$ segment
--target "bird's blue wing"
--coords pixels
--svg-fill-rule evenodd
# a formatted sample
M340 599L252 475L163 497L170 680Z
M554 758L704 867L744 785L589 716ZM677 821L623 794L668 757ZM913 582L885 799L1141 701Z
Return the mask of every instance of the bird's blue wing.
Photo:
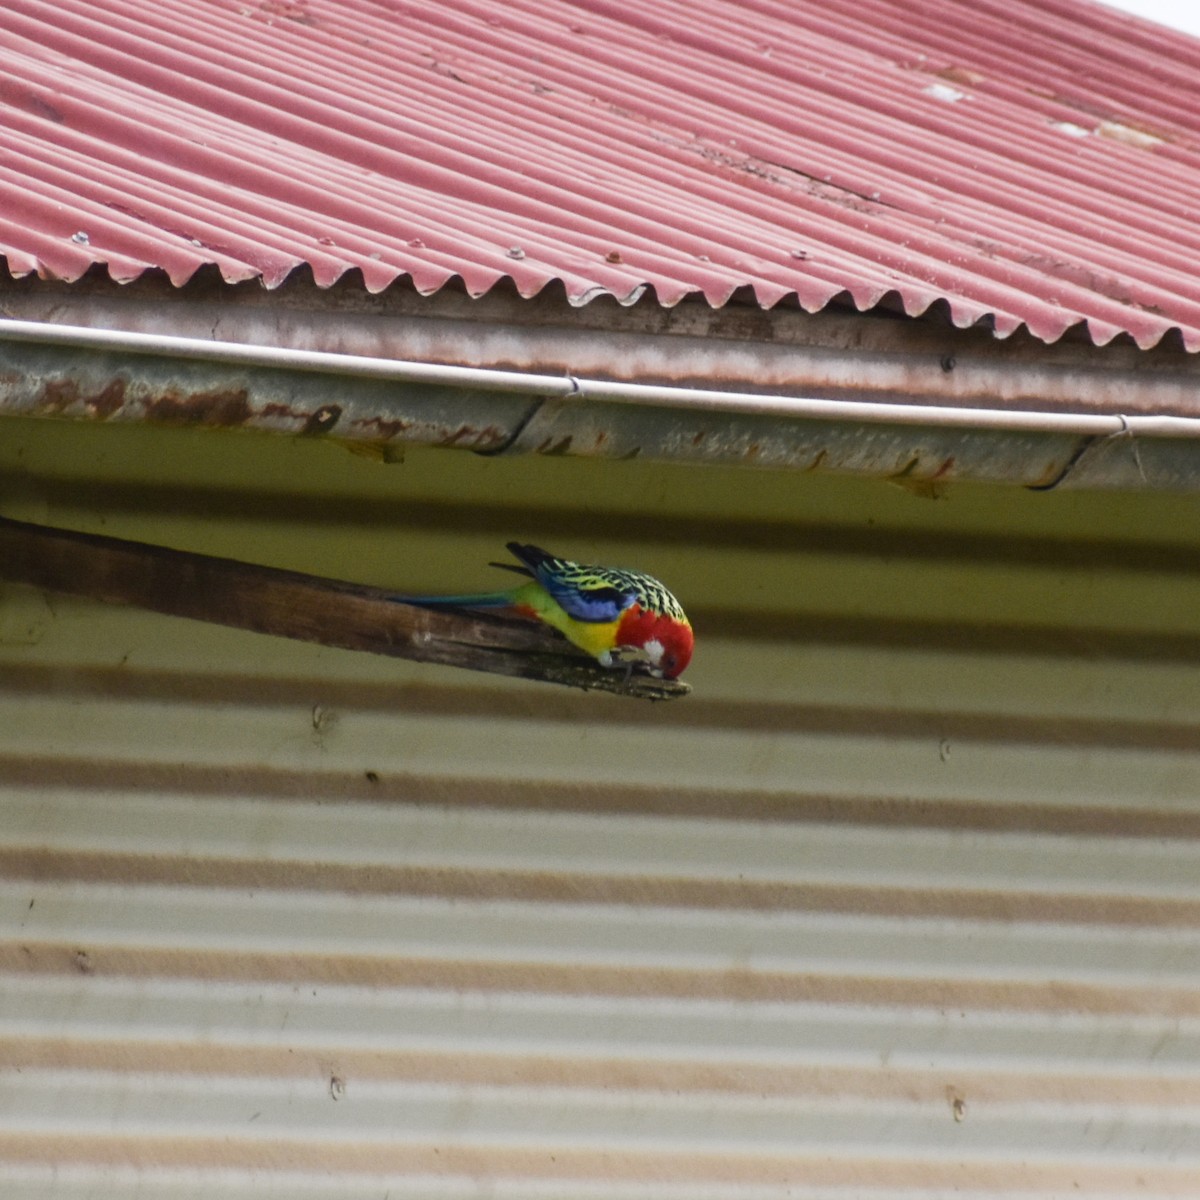
M553 571L539 570L537 574L538 580L565 611L576 620L592 623L606 623L614 621L637 600L637 591L625 591L603 580L586 576L580 577L564 576Z
M506 546L524 566L508 568L532 575L574 620L591 623L606 623L614 621L640 597L635 584L624 572L588 566L554 556L533 545L511 542Z

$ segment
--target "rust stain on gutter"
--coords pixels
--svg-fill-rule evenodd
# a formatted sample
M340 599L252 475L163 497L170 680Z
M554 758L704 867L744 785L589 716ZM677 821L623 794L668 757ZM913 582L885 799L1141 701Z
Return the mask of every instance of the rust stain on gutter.
M476 428L468 424L460 424L435 443L448 448L467 448L484 451L493 450L508 441L508 432L494 424Z
M60 376L42 383L39 397L28 411L29 415L77 417L101 421L111 420L127 408L137 406L146 420L169 425L200 425L214 427L235 427L245 425L255 416L246 387L239 387L190 392L171 390L155 396L133 399L128 378L119 375L97 387L87 388L76 377ZM266 406L277 410L284 406Z
M68 415L71 409L80 407L88 418L105 421L119 411L125 402L127 385L125 379L117 377L113 379L97 390L85 394L76 380L70 378L47 381L43 388L43 401L48 415Z
M151 421L171 425L235 428L245 426L255 415L245 386L188 393L167 393L145 402L146 418Z
M355 420L350 423L349 430L345 436L358 437L375 442L386 442L400 439L411 427L411 422L398 418L387 418L378 415Z

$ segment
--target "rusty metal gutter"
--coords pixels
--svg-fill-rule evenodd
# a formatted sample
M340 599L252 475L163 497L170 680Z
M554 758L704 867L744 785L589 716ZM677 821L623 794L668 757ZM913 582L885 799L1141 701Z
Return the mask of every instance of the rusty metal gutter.
M1200 418L1142 413L1129 415L864 401L624 382L426 362L21 320L0 320L0 413L255 428L382 444L417 443L455 446L492 454L531 453L654 458L842 471L931 483L970 478L1045 487L1071 485L1188 490L1200 487Z

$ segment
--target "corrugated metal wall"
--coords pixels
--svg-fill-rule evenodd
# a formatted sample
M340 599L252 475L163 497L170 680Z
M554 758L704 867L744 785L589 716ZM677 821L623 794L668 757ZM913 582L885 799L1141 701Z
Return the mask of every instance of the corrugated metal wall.
M0 1173L4 1197L335 1197L671 1200L1200 1194L1200 544L1194 499L959 491L934 504L881 484L555 460L501 461L433 451L385 468L321 443L8 421L0 445L0 512L415 589L487 586L487 561L510 535L660 572L693 610L700 637L691 698L658 707L341 653L7 588L0 596Z

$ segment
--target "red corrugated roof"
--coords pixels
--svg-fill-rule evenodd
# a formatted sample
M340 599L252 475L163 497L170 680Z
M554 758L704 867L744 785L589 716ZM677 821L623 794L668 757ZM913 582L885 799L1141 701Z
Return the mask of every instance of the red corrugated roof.
M717 306L745 287L766 307L793 296L809 311L847 297L862 310L893 297L912 315L943 299L959 325L989 318L1002 335L1022 325L1051 341L1082 320L1098 343L1125 331L1146 347L1177 327L1191 349L1200 345L1200 42L1079 0L669 0L437 0L6 0L0 11L0 248L12 271L73 279L98 262L123 281L157 266L179 284L210 263L230 281L259 277L272 287L305 263L323 286L356 267L372 291L406 275L425 293L458 276L477 294L509 276L527 296L558 280L574 304L608 292L627 303L648 288L667 306L697 292Z

